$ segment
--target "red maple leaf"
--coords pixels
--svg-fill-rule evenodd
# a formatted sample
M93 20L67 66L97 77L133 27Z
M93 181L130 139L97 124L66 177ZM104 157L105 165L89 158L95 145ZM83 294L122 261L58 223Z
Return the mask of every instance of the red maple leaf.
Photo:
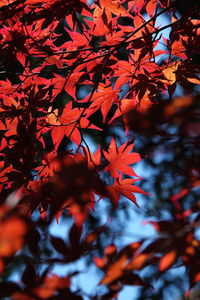
M137 186L133 185L139 179L129 179L131 178L122 179L122 175L120 175L115 181L113 185L108 188L111 194L115 205L117 205L119 201L121 195L124 196L130 200L138 206L135 195L132 193L139 193L147 195L150 195Z
M65 136L69 137L72 141L78 145L80 144L81 140L81 135L78 128L80 127L83 128L99 129L99 128L91 124L91 126L89 120L87 119L83 116L81 116L82 112L83 109L76 108L72 109L72 104L70 101L65 107L61 116L59 118L56 110L48 115L47 121L50 125L54 126L52 130L52 139L55 146L56 151L58 147L64 136ZM46 132L46 129L44 129L43 132Z
M117 146L115 141L114 138L113 138L108 149L108 152L104 151L103 152L105 157L109 162L109 164L105 167L104 171L109 171L114 178L118 177L120 173L123 173L130 176L134 176L139 177L129 165L131 165L141 160L140 155L137 153L130 153L131 149L133 148L134 144L130 141L122 145L117 149Z
M119 97L117 93L120 90L113 90L112 86L105 86L105 84L99 84L99 86L98 91L95 92L92 97L92 102L90 106L87 111L86 117L88 117L95 113L100 108L103 116L103 122L105 122L107 115L113 104L114 103L115 103L118 101ZM84 102L88 101L89 95L84 101Z

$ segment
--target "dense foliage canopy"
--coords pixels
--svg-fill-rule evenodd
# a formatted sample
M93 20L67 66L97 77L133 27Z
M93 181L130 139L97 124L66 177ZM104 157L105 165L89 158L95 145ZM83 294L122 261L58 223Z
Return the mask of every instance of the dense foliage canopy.
M184 267L184 287L186 295L200 282L200 241L198 233L200 218L199 186L200 182L200 134L199 73L200 29L198 1L142 0L98 0L94 1L80 0L1 0L0 5L0 117L1 148L0 161L1 168L0 203L0 297L16 300L67 299L116 299L125 286L142 286L140 299L164 299L164 295L155 291L154 282L160 278L166 281L171 269ZM119 221L121 213L128 214L130 206L136 207L140 215L140 209L136 198L138 193L143 195L141 202L141 212L156 232L153 238L135 237L131 243L119 247L118 238L123 236L124 228ZM100 279L94 293L88 295L74 284L80 270L66 271L65 277L54 271L56 266L74 265L84 258L86 268L95 267ZM58 224L63 221L67 229L67 237L55 236L49 229L56 218ZM137 162L145 168L143 179L132 169ZM104 219L101 202L106 209Z

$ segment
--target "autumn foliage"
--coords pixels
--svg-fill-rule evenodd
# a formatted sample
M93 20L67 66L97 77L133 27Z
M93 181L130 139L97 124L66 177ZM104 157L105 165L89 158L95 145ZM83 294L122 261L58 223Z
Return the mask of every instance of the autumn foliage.
M191 3L181 15L177 9L182 1L158 0L99 0L87 2L87 0L1 0L0 5L0 118L1 146L0 163L1 168L0 185L1 198L0 213L0 272L2 276L0 283L0 298L9 297L14 300L71 299L116 299L126 285L143 287L148 290L154 290L153 283L144 279L140 272L146 268L154 266L157 278L164 276L172 268L184 266L190 284L184 288L187 294L200 280L200 241L196 233L200 223L200 203L198 198L186 205L183 200L200 184L199 162L198 155L194 159L185 149L183 155L184 175L181 168L173 170L174 174L180 173L186 180L185 186L168 196L168 201L173 207L172 217L162 219L148 218L146 223L151 225L157 233L154 239L139 239L121 248L117 246L116 237L106 240L105 233L109 236L112 220L122 200L138 207L137 194L143 194L143 205L154 197L149 190L138 185L143 179L134 172L134 164L150 159L154 145L139 154L134 148L137 141L134 134L147 138L158 137L165 146L167 142L171 153L175 140L172 127L176 129L185 145L191 144L189 149L198 149L200 145L199 98L197 86L200 82L197 57L200 47L199 6ZM68 272L64 277L51 270L58 265L66 265L79 261L83 257L90 257L90 264L99 270L99 285L105 287L100 294L84 295L81 290L75 290L72 283L80 271ZM65 239L52 235L49 229L55 218L59 226L60 220L64 220L69 234ZM110 208L110 214L106 223L90 221L93 217L98 219L100 201L106 202ZM17 264L21 270L18 280L14 281L11 275ZM96 146L96 151L92 151L87 136L90 136ZM184 95L177 96L179 90L184 90Z

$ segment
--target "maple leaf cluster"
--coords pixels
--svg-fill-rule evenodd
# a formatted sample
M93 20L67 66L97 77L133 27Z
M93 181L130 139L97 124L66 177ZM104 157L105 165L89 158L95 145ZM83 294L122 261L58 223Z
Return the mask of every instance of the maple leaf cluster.
M31 0L2 0L0 4L0 152L1 171L0 182L1 201L0 212L0 272L4 274L18 254L26 265L21 277L21 284L5 281L0 283L1 297L10 297L14 300L51 299L83 299L79 292L73 292L71 288L71 278L77 275L78 271L69 274L63 278L51 272L51 267L58 263L67 264L76 261L91 252L95 248L102 233L108 230L108 226L99 226L86 233L83 227L94 212L100 200L104 198L116 211L123 196L138 206L135 193L150 195L139 187L136 182L141 179L135 172L132 165L142 160L140 154L133 151L134 143L130 136L130 132L140 126L140 132L148 131L152 132L161 123L158 114L158 121L150 122L147 116L148 111L154 116L159 107L166 121L177 123L177 111L193 104L192 96L157 105L158 95L173 98L178 87L188 88L199 83L199 66L194 61L194 57L199 51L200 45L199 10L195 5L182 16L176 13L174 3L169 0L142 0L132 1L96 0L90 6L86 0L51 0L47 1ZM159 233L165 231L165 237L161 237L146 246L143 241L135 242L118 251L114 243L106 247L102 258L94 256L94 264L104 272L104 277L99 283L107 285L107 292L100 299L115 299L125 285L141 285L148 289L152 288L151 284L142 279L137 272L145 267L155 264L159 274L163 273L179 260L189 270L190 288L200 281L199 242L195 235L195 231L199 223L199 217L188 218L199 210L199 205L194 205L189 212L181 211L174 220L166 221L150 222ZM66 240L47 234L48 228L54 218L59 222L60 216L66 214L72 217L73 224ZM86 140L85 135L100 137L104 136L98 146L96 152L92 152ZM114 133L108 143L107 130L115 131L119 123L124 138L120 141ZM42 240L44 234L48 236L49 254L46 247L43 251L47 254L45 259L40 255ZM37 271L37 264L33 262L38 257L38 264L45 266L41 271ZM166 29L171 30L168 38L162 36ZM162 17L169 19L168 25L162 25ZM179 102L189 99L185 105ZM31 253L29 258L26 251Z

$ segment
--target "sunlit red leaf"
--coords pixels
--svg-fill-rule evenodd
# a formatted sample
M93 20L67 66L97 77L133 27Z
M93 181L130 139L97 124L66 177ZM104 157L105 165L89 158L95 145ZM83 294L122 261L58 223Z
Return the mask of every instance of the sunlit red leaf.
M166 69L163 70L163 73L165 77L168 81L167 84L172 85L175 81L176 83L176 72L180 63L179 61L177 62L171 66L166 68Z
M124 255L117 260L117 261L110 265L106 273L105 277L101 280L99 284L109 284L121 276L122 276L123 272L123 270L127 262L127 257Z
M137 180L131 179L121 179L121 177L118 177L115 181L113 185L109 187L110 193L113 195L114 203L117 204L120 198L120 196L123 196L127 198L137 205L138 207L134 193L140 193L148 195L148 193L144 192L142 189L137 186L133 185Z
M104 171L109 171L114 178L118 177L120 173L124 173L124 174L132 176L136 176L138 177L134 171L130 166L131 165L141 160L140 155L137 153L130 153L133 147L133 143L132 142L128 142L122 145L118 148L114 139L112 139L110 145L108 149L108 152L104 151L103 152L105 157L109 163L106 167Z
M87 111L86 117L88 117L93 114L100 108L103 116L103 121L105 122L107 115L113 104L114 103L118 100L119 97L117 93L119 91L112 90L114 89L110 86L107 87L102 84L103 85L99 85L99 87L98 91L94 93L91 100L92 102Z
M194 84L200 84L200 79L198 78L187 78L188 81Z
M21 249L24 243L24 237L27 231L27 227L25 222L21 219L19 219L14 217L5 221L1 221L0 236L0 257L8 257L15 254L19 249Z
M154 14L156 8L157 0L152 0L148 1L148 2L146 6L146 10L149 16L152 17Z
M60 288L68 288L70 285L70 278L68 277L61 278L57 275L56 274L52 274L51 276L46 277L44 281L41 286L38 287L33 290L34 294L41 298L42 299L47 299L52 296L53 296L55 291Z
M127 266L126 269L131 270L138 270L142 269L145 265L148 259L149 255L147 254L142 253L133 258Z
M166 271L168 269L174 264L177 259L178 254L177 251L178 250L172 250L170 251L163 256L160 260L159 265L159 270L162 272Z

